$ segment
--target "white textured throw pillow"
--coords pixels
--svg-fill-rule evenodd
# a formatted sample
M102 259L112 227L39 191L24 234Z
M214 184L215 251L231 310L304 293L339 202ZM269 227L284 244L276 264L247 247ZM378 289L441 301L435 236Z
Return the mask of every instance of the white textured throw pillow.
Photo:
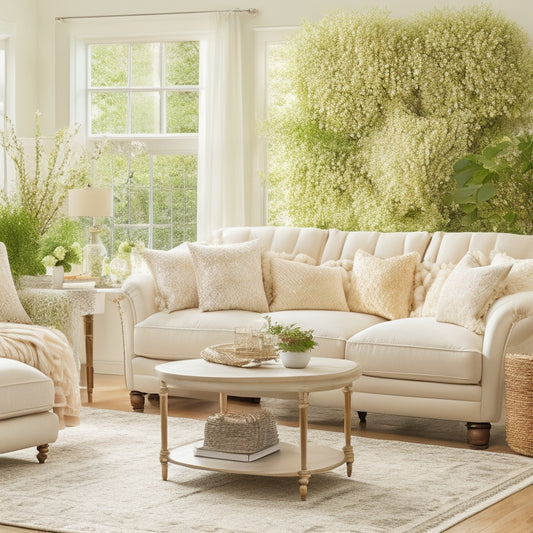
M506 263L498 265L482 266L479 260L471 253L467 253L456 266L449 276L442 288L437 308L436 320L440 322L446 322L460 325L479 334L483 334L485 329L485 316L490 306L502 293L505 284L505 280L511 268L511 263Z
M436 314L437 306L442 287L448 276L455 266L454 264L438 264L426 261L417 265L415 272L415 284L413 296L413 309L410 314L411 317L434 317Z
M511 269L505 281L505 287L504 292L506 295L524 291L533 291L533 259L516 259L500 252L493 256L491 265L510 263L512 265Z
M186 243L184 243L168 251L154 250L147 249L143 251L143 257L151 272L155 282L157 292L156 303L160 311L172 312L178 310L198 307L198 297L195 273L192 258Z
M273 257L271 263L271 271L273 291L273 299L270 307L270 311L276 311L296 309L312 309L349 311L343 286L342 267L329 267L313 266L303 263L281 259Z
M349 292L347 300L351 311L371 314L390 319L408 318L411 305L414 282L414 274L416 265L420 259L419 253L414 252L388 258L378 258L360 249L355 254Z
M263 284L261 256L261 247L258 240L241 243L222 245L204 245L188 243L189 248L193 261L198 291L200 311L208 311L238 309L259 312L268 312L268 305Z
M19 299L14 283L11 272L6 248L4 243L0 242L0 322L8 322L26 324L31 324L32 322L30 318L24 309Z

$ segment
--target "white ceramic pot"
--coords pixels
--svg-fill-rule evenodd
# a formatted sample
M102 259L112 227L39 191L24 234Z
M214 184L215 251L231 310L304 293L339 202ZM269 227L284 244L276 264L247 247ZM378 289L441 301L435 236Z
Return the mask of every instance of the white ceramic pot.
M60 265L61 266L53 266L52 269L52 288L55 289L62 289L64 280L64 267Z
M305 368L309 364L311 357L311 351L309 350L305 352L293 352L281 351L279 352L282 363L286 368Z

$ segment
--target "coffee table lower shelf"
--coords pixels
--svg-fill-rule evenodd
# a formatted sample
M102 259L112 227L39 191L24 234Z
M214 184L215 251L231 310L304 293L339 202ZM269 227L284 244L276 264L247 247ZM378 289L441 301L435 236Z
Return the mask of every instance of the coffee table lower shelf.
M194 446L201 445L201 441L182 446L171 451L168 457L168 462L192 468L229 473L278 477L298 477L301 472L301 447L284 442L280 442L280 450L272 454L252 462L243 462L194 456ZM307 467L306 471L310 474L328 471L344 464L346 460L344 452L327 446L308 443L307 448Z

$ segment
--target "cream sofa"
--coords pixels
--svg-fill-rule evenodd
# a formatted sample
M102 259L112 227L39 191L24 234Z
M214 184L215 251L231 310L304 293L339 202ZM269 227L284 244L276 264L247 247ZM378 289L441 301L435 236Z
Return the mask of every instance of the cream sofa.
M228 245L258 240L264 253L262 267L268 308L254 311L240 309L201 311L195 298L200 289L194 286L190 266L180 274L180 262L184 256L183 245L174 251L158 252L161 257L146 256L152 272L133 275L123 283L124 296L120 304L123 327L125 358L125 378L134 410L143 410L145 394L158 394L159 382L154 367L163 362L197 357L204 347L219 343L231 343L235 326L261 327L267 312L274 321L297 324L306 329L312 329L318 345L313 352L315 356L351 359L362 365L364 375L354 384L353 407L363 420L367 412L466 421L468 443L480 449L488 445L491 424L502 420L504 405L503 358L507 351L530 352L533 347L533 291L531 268L514 294L505 294L504 284L518 264L527 270L532 262L510 262L533 257L533 236L490 233L362 232L286 227L242 227L221 229L214 234L211 244ZM285 305L274 304L268 293L274 271L265 267L265 256L290 270L290 262L316 263L340 273L347 302L350 289L373 279L375 258L389 260L412 253L419 259L413 273L408 313L401 311L400 318L388 319L383 312L356 312L352 306L316 304L330 309L305 308L291 309L291 298L317 289L321 282L289 281ZM453 267L467 258L477 257L483 266L496 255L506 267L498 271L500 277L488 302L501 295L483 315L481 329L456 323L445 314L462 313L471 303L463 300L468 292L452 282ZM174 287L183 291L177 297L191 300L173 312L161 311L161 292ZM313 393L310 404L328 407L342 407L342 396L335 391ZM365 286L366 298L383 298L384 287ZM355 283L355 258L362 255L362 277ZM244 283L249 268L243 264L241 289L246 293L251 283ZM386 274L383 280L387 290L396 291L396 286ZM172 395L190 396L189 391L171 390ZM202 264L192 263L197 276ZM172 270L174 275L164 280L166 272ZM444 291L449 307L442 305ZM441 292L434 294L440 282Z

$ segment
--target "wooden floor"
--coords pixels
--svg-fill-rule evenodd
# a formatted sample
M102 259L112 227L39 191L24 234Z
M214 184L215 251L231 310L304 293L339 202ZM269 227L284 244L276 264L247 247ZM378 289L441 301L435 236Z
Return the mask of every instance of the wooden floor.
M468 447L465 441L466 430L463 423L369 414L365 425L354 425L353 434L379 439L398 440L463 448ZM530 486L449 529L450 533L533 533L533 486ZM131 411L129 395L124 386L122 376L97 375L95 377L95 387L92 404L82 403L94 407L127 411ZM190 418L203 419L218 410L218 402L178 398L169 398L169 415ZM515 453L506 445L504 427L497 426L492 429L489 451L508 453ZM337 420L333 423L323 420L311 420L309 424L311 428L335 431L343 431L342 420ZM278 420L280 424L297 426L297 413L293 416L290 412L284 419ZM0 525L0 533L37 531ZM145 413L159 414L157 402L151 403L146 400ZM233 402L233 409L252 409L254 405L242 402Z

